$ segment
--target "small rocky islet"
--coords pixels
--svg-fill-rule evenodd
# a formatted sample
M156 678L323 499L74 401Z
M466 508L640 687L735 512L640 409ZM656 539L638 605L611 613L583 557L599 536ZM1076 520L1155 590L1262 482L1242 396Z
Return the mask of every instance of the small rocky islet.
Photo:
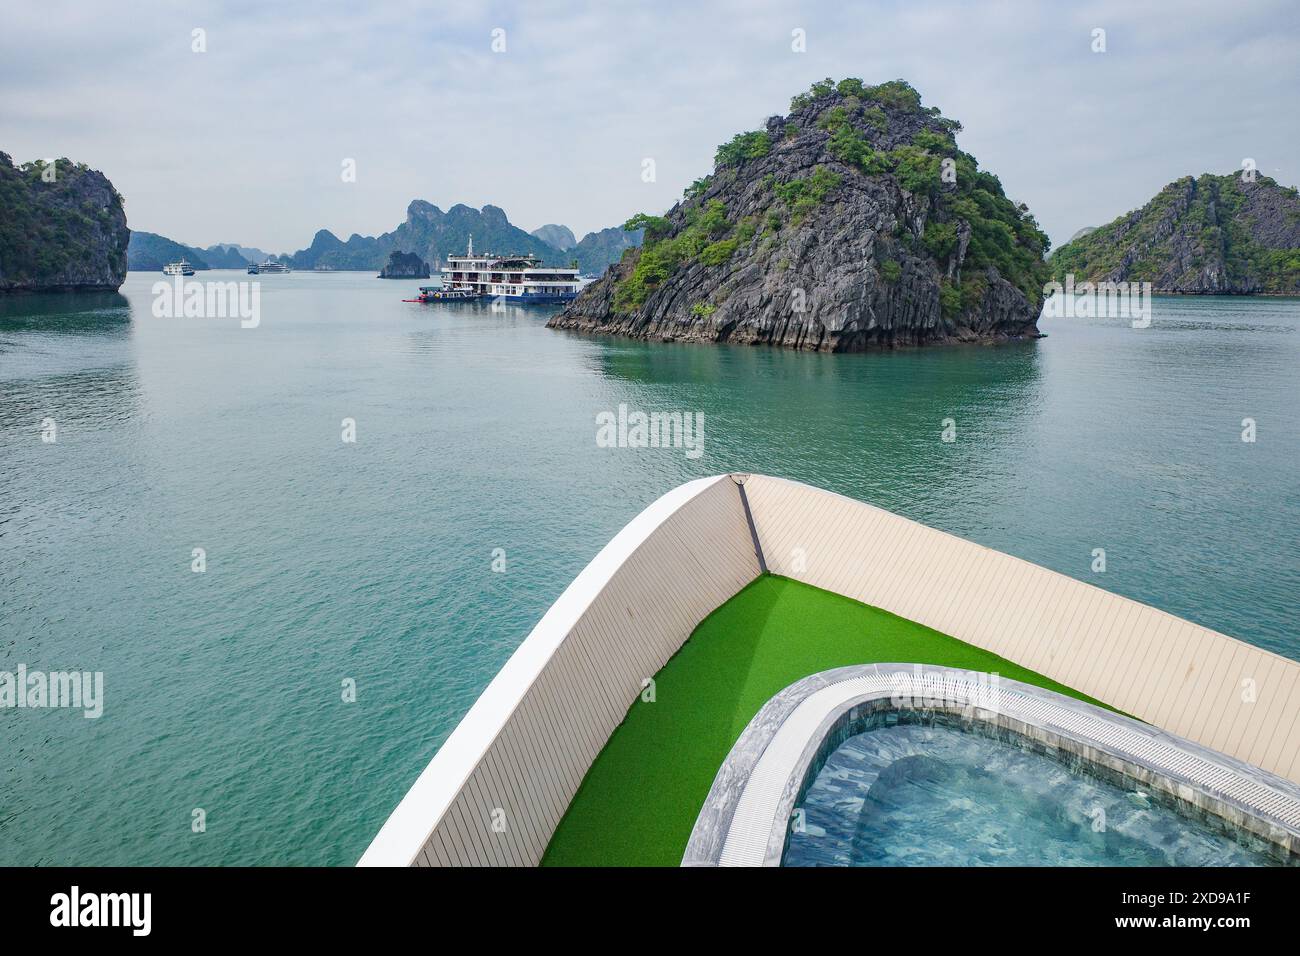
M379 274L379 278L389 279L430 278L430 268L428 263L413 253L394 251L390 253L388 261Z
M961 124L922 104L918 91L901 79L870 87L853 77L836 83L828 78L792 100L789 115L771 117L762 129L738 135L718 149L713 173L696 181L666 216L635 216L626 226L646 230L642 247L630 251L549 323L550 327L647 339L764 344L822 351L848 351L952 341L988 341L1036 335L1044 285L1052 274L1045 257L1049 242L1026 207L1007 198L998 179L955 145Z
M1258 172L1247 170L1229 175L1185 176L1165 186L1150 202L1104 226L1078 235L1054 252L1050 260L1057 280L1063 282L1071 274L1077 282L1151 282L1155 292L1194 294L1300 294L1300 193Z

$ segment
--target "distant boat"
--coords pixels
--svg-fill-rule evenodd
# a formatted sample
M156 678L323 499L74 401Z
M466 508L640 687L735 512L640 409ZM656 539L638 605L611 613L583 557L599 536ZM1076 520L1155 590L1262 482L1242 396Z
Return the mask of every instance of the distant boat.
M453 289L436 286L424 286L419 288L419 297L402 301L409 302L463 301L484 297L482 293L469 289Z
M267 260L260 264L253 263L249 263L247 273L252 275L263 274L277 274L288 273L291 271L289 267L283 263L271 260Z
M162 270L164 274L176 276L191 276L195 274L194 268L183 258L176 262L168 263Z

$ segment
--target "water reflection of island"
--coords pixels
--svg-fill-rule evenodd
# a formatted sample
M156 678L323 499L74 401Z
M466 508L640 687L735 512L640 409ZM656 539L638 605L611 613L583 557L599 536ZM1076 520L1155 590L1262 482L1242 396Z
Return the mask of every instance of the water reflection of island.
M99 292L54 292L0 296L0 333L24 331L81 334L122 334L130 324L131 313L128 299L119 292L103 291Z
M991 496L1021 494L1005 463L1038 425L1042 410L1042 344L1033 340L988 347L953 346L859 354L826 354L747 346L710 346L574 336L584 349L583 362L609 385L609 395L598 398L615 409L619 400L647 410L679 409L702 413L709 423L709 471L750 470L820 483L831 490L878 504L919 520L942 523L950 516L952 502L969 498L975 485ZM953 441L943 440L946 427Z

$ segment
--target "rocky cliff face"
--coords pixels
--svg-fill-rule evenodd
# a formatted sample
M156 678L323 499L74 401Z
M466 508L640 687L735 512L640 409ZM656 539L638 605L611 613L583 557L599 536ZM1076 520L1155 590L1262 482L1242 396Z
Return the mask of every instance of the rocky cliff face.
M998 181L957 148L953 137L961 125L921 106L919 94L901 80L870 88L851 78L836 84L827 79L793 100L789 116L771 118L763 129L740 135L719 149L714 174L697 181L665 216L635 216L626 226L646 229L643 247L630 252L548 324L553 327L652 339L766 344L816 350L845 351L949 341L989 340L1035 335L1043 287L1051 272L1042 258L1047 242L1027 210L1007 200Z
M1245 182L1239 174L1220 176L1205 174L1197 178L1187 176L1168 185L1146 205L1064 245L1052 255L1052 267L1059 282L1071 273L1077 281L1150 281L1155 291L1204 294L1300 293L1300 197L1294 187L1284 187L1262 173Z
M16 168L7 154L0 152L0 292L91 290L117 290L126 277L129 235L122 198L103 174L62 158L49 166L32 162Z
M398 251L393 251L390 255L387 263L379 274L379 278L389 279L430 278L430 269L428 264L415 254Z

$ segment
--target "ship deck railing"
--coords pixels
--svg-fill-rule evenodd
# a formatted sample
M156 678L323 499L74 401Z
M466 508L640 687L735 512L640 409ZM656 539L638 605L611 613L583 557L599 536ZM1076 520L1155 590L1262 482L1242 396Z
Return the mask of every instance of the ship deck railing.
M1293 783L1300 782L1300 752L1294 741L1300 722L1300 664L1125 597L831 492L768 476L723 475L689 482L652 503L607 545L562 594L495 677L394 810L360 862L369 865L537 864L544 859L562 821L598 784L589 775L646 690L706 618L757 579L773 575L829 592L948 641L986 661L990 656L1161 729ZM720 683L750 680L746 659L722 658L703 677ZM691 736L669 727L666 741L680 761L718 757L691 747ZM669 803L651 807L671 828L700 807ZM740 734L747 704L720 727L704 721L714 734ZM799 663L809 673L852 661L827 662L824 653ZM930 650L913 640L918 662L925 663ZM673 706L660 690L657 707ZM909 660L895 651L886 660Z

